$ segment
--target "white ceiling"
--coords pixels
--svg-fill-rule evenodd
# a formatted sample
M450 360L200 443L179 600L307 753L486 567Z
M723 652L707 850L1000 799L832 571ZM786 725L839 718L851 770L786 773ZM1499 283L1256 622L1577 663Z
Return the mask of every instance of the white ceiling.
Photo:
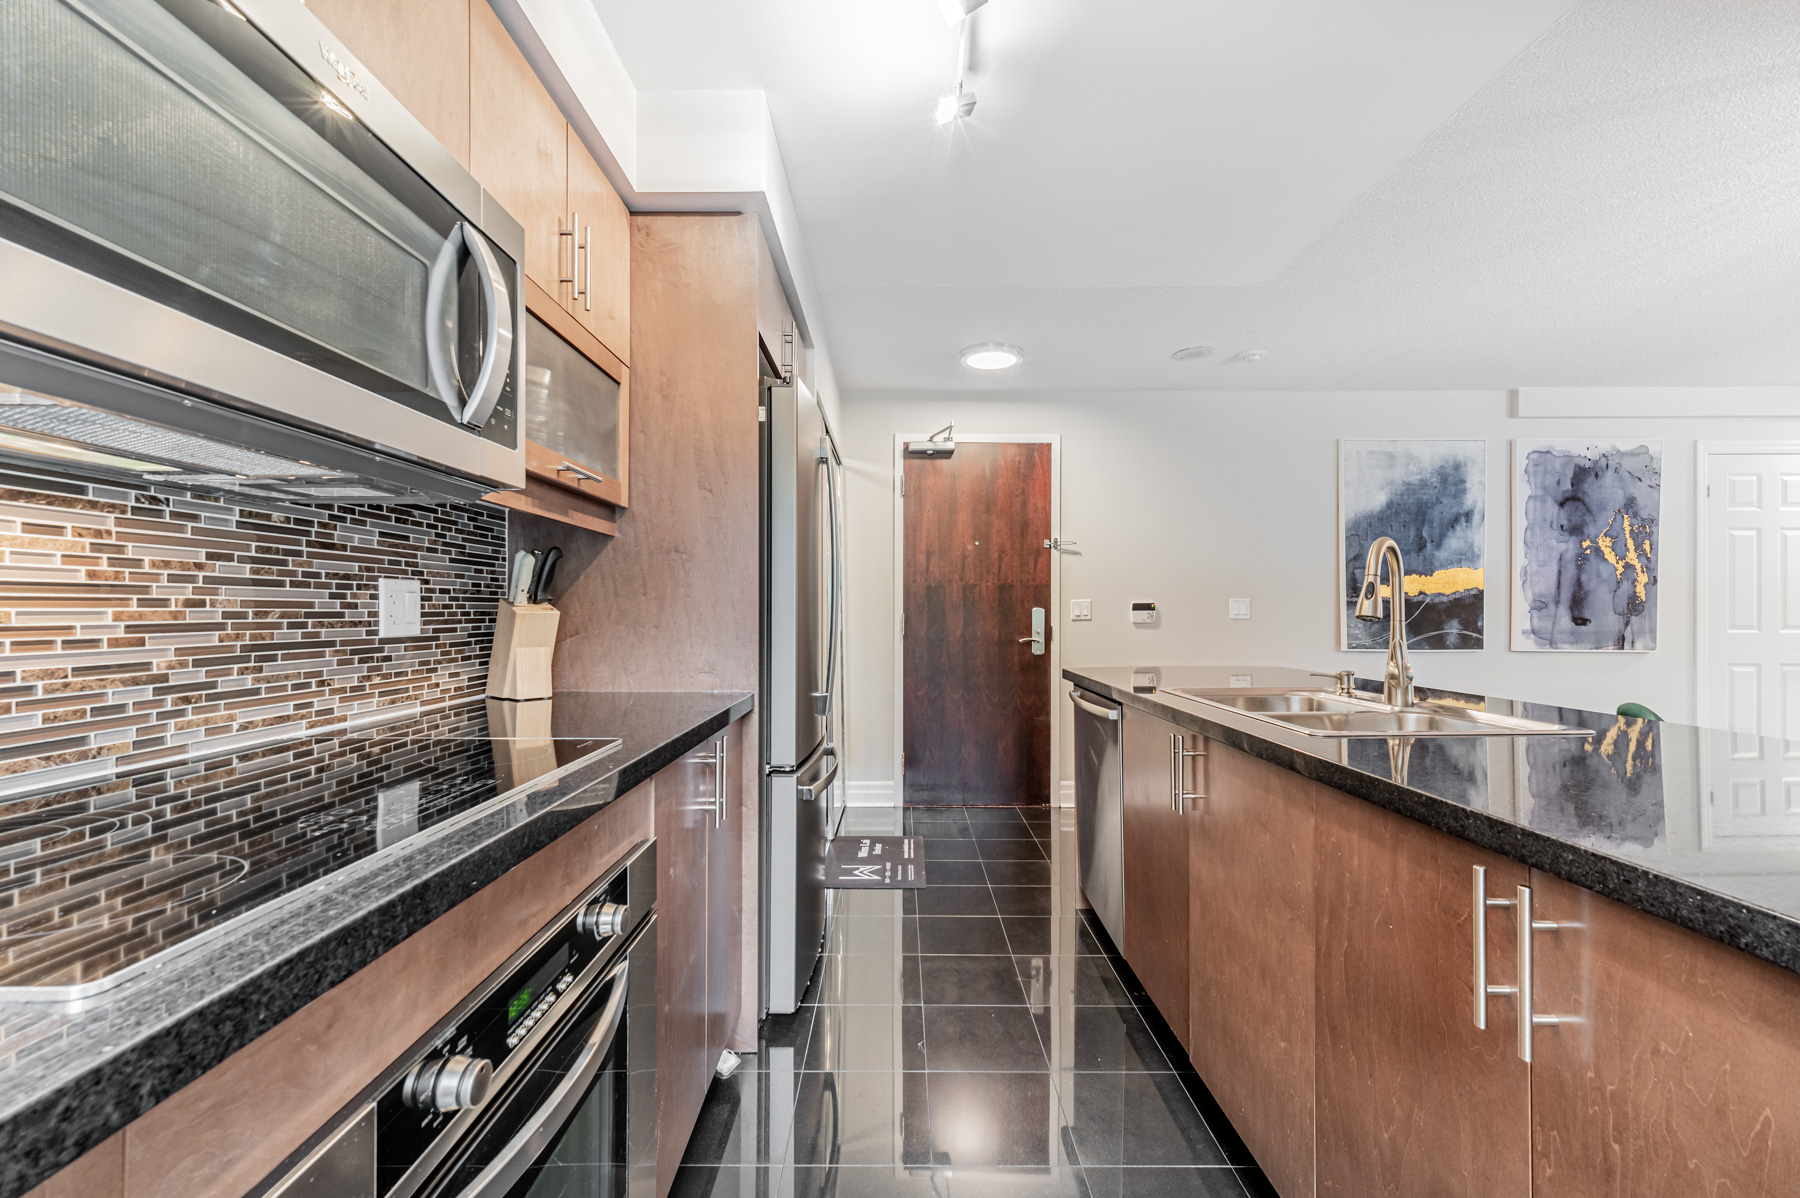
M1789 0L1147 0L992 0L977 18L976 114L946 131L929 114L953 83L956 39L929 0L594 0L635 84L643 90L765 89L824 310L813 315L849 388L1350 389L1800 382L1800 7ZM961 346L990 339L1019 343L1027 364L996 379L958 366ZM1169 352L1198 342L1219 347L1206 362L1174 363ZM1259 364L1231 359L1251 347L1268 351Z

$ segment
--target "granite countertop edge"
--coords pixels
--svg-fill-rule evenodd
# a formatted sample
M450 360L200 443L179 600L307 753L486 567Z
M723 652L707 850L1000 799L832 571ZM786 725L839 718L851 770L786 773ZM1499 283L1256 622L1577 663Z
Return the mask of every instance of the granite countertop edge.
M561 768L545 790L567 791L514 826L420 876L416 882L332 926L313 930L304 941L202 1002L20 1101L0 1100L8 1108L0 1117L0 1198L18 1198L265 1033L586 820L752 710L755 697L747 692L719 692L716 711L630 756L604 749ZM129 1003L138 987L133 985L98 1001ZM599 801L565 802L604 789Z
M1255 720L1168 701L1157 694L1121 687L1075 669L1064 668L1062 678L1090 691L1139 709L1272 764L1618 902L1800 974L1800 921L1634 862L1355 769L1259 733Z

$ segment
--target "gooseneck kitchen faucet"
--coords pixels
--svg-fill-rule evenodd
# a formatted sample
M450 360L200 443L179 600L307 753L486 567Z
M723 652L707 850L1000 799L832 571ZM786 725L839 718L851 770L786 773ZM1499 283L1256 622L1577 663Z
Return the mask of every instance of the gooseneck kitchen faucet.
M1413 675L1406 651L1406 619L1404 607L1404 568L1399 545L1390 537L1380 537L1370 546L1366 560L1363 585L1355 609L1356 618L1374 623L1383 618L1383 603L1387 604L1391 618L1389 653L1385 669L1383 695L1385 703L1395 706L1410 706L1413 702ZM1384 600L1380 585L1380 574L1384 559L1387 566L1390 596Z

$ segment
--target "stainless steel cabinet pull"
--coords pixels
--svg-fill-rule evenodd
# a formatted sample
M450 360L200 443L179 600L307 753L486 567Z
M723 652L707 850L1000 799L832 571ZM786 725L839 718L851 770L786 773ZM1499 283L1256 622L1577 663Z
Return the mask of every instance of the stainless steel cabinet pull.
M1171 738L1171 809L1178 814L1184 813L1188 802L1201 800L1206 797L1205 775L1205 759L1207 755L1204 738L1200 739L1201 748L1190 750L1185 747L1185 735L1172 733ZM1191 758L1201 759L1201 782L1197 791L1186 790L1185 762Z
M728 735L723 735L714 742L713 764L714 770L714 806L715 828L723 827L726 819L726 811L728 787L727 765L728 757Z
M1473 970L1474 1024L1477 1029L1487 1030L1487 1000L1492 996L1517 995L1516 987L1490 985L1487 980L1487 909L1515 906L1514 900L1488 898L1486 892L1486 868L1478 865L1473 867Z
M557 473L570 472L584 478L599 483L605 483L604 477L564 460L557 469Z
M561 229L559 217L558 242L558 283L570 283L572 298L580 295L577 279L579 257L578 228L578 214L574 214L571 226L567 229ZM570 274L566 276L560 275L562 238L570 238Z
M1533 1031L1536 1027L1581 1022L1577 1016L1536 1015L1533 1003L1533 933L1578 927L1578 924L1535 920L1533 916L1532 891L1529 886L1518 886L1516 903L1519 923L1518 972L1518 1056L1527 1064L1533 1060Z
M584 309L591 311L591 226L584 228L581 249L585 282L580 292L584 302Z

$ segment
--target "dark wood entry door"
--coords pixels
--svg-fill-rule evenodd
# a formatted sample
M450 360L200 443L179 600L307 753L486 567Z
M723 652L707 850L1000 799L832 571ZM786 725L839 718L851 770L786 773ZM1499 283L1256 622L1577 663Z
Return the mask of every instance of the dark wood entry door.
M904 459L904 799L914 805L1044 805L1050 801L1050 653L1032 653L1033 608L1042 609L1046 639L1055 624L1050 611L1051 447L1048 443L962 443L948 459Z

